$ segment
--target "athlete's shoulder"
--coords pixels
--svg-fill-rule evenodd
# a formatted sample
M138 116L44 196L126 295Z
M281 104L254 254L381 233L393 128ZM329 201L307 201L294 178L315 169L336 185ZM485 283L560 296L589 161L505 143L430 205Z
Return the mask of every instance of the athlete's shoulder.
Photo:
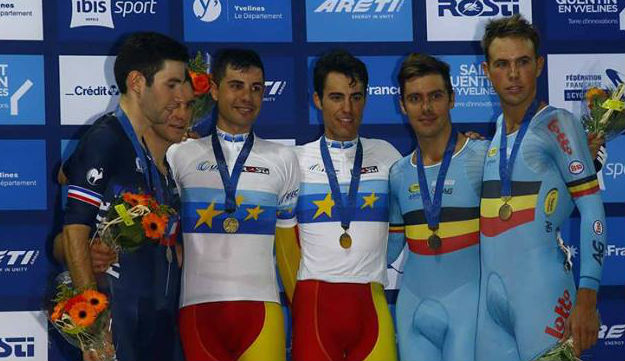
M282 160L286 164L292 163L297 161L293 146L291 146L279 143L279 142L267 140L259 137L255 137L255 146L257 150L264 158L269 159Z
M550 124L556 121L560 121L573 122L577 121L575 116L570 112L568 110L547 105L537 113L534 119L530 124L530 127L548 128Z
M389 174L391 179L402 177L404 173L408 170L412 168L412 153L411 153L401 158L397 161L391 166Z
M486 140L475 139L468 139L466 146L466 149L470 152L476 155L480 155L483 157L486 153L490 144L490 141Z
M401 154L397 150L391 143L387 141L382 139L372 138L368 138L360 137L361 141L363 145L363 152L375 154L375 156L381 158L384 163L388 164L389 167L394 163L401 158Z

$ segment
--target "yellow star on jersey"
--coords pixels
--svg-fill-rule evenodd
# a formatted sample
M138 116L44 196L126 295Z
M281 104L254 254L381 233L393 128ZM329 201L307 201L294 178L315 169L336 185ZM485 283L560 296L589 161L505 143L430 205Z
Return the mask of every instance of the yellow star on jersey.
M258 220L260 214L264 212L264 210L260 208L260 205L258 205L254 208L246 208L246 210L248 213L249 214L245 217L244 221L246 221L253 218L254 220Z
M368 206L372 208L374 207L374 203L380 198L375 195L375 192L373 192L368 196L363 196L364 203L361 207L362 210Z
M235 198L235 202L237 206L240 206L242 204L244 199L246 199L241 195L237 195Z
M195 230L201 225L205 223L210 228L212 228L212 224L213 218L225 212L220 210L215 210L215 200L205 209L195 209L200 218L198 220L194 228Z
M315 219L325 213L330 219L332 216L332 209L335 204L334 200L332 199L331 194L332 193L328 192L323 200L315 201L312 202L317 206L317 210L313 217L313 219Z

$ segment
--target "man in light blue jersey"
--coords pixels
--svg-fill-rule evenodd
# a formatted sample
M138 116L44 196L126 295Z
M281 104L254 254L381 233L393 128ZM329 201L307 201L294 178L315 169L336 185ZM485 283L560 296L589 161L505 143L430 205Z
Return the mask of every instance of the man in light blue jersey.
M480 229L481 277L476 344L476 359L482 361L534 360L564 340L572 336L575 351L578 355L596 342L599 323L596 309L605 245L605 218L594 167L581 123L565 110L538 104L536 97L536 82L545 61L538 53L539 38L536 30L524 19L517 15L513 17L492 21L487 25L482 43L486 57L483 67L499 96L503 113L497 121L497 130L486 157L482 190ZM557 242L556 231L569 216L575 205L581 214L580 231L581 264L579 290L576 289L564 247Z
M414 152L395 163L390 172L390 229L388 259L389 264L399 255L407 240L409 250L396 307L398 340L401 359L414 361L473 360L479 287L479 205L484 159L488 145L487 141L469 139L455 130L451 122L450 111L454 105L454 93L450 82L449 65L431 56L420 54L409 54L402 63L398 77L401 95L400 106L416 135L417 145Z

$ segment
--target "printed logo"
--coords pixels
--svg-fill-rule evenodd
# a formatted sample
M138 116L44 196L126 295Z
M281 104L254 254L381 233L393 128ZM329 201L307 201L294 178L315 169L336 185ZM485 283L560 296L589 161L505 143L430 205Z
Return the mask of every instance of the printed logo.
M193 3L193 11L196 17L200 20L204 22L211 22L217 19L220 15L222 10L222 6L220 0L195 0Z
M552 336L558 340L562 338L564 333L565 323L569 316L573 304L571 300L569 291L565 289L562 296L558 300L554 310L556 317L552 324L546 326L544 332L547 334Z
M404 0L357 0L353 1L335 0L306 0L307 30L308 41L316 42L359 41L412 41L412 2ZM359 31L352 31L356 26Z
M556 188L552 188L547 194L545 198L544 205L544 210L546 215L550 215L554 213L557 207L558 200L559 194L558 190Z
M275 102L279 96L283 93L284 90L287 85L287 82L283 80L278 80L274 81L270 80L266 80L264 84L265 86L265 90L263 98L263 102Z
M606 163L603 173L606 177L611 177L609 178L615 179L623 175L625 175L625 163L619 163L621 162L617 163Z
M548 129L555 134L558 142L563 152L570 155L572 154L572 150L570 147L570 143L565 133L561 131L557 119L552 119L548 125Z
M0 140L0 154L10 154L12 157L0 157L0 210L45 210L47 206L46 173L46 146L44 140Z
M43 40L42 4L42 0L3 0L0 4L0 40L34 40L39 41Z
M103 114L115 110L120 93L114 78L113 68L115 57L111 56L59 56L60 92L61 125L77 125L90 124ZM93 69L100 69L98 72Z
M367 174L374 173L378 173L379 171L377 166L369 166L367 167L363 167L361 170L361 174Z
M454 41L477 40L481 39L485 22L492 18L501 17L508 17L520 13L531 22L531 2L518 0L433 0L426 2L427 24L427 31L428 41Z
M98 181L102 179L103 177L103 168L99 168L99 170L94 168L91 168L87 173L86 178L88 183L93 186L97 185Z
M138 157L135 158L136 172L144 174L144 169L143 164L140 158Z
M265 74L273 74L271 79L265 80L265 89L263 97L263 107L257 120L267 125L292 124L292 119L296 118L295 111L295 106L296 102L293 87L295 75L294 58L278 56L280 57L267 57L263 58L265 70Z
M244 166L242 171L244 172L261 174L268 175L270 174L270 170L269 169L264 167L250 166Z
M15 360L28 360L47 361L48 349L48 344L47 329L40 325L45 325L46 319L45 313L40 311L29 311L27 312L4 312L0 313L0 359Z
M625 29L625 3L621 0L599 0L595 1L579 0L551 0L546 3L547 16L550 20L547 24L547 32L549 37L555 39L568 39L573 38L583 40L613 40L625 38L625 33L621 32Z
M29 267L30 266L34 265L39 255L39 250L0 250L0 272L23 272L28 271Z
M498 149L493 147L488 150L488 157L494 157L497 153Z
M569 162L569 171L570 173L575 175L580 174L584 171L584 165L580 161L576 160Z
M611 326L605 325L601 325L598 336L598 339L603 340L604 345L615 346L620 346L625 345L625 341L622 340L625 333L625 324L616 324Z
M70 24L70 28L85 26L100 26L110 28L114 28L111 9L111 0L72 0L72 14Z
M0 55L0 124L11 124L15 125L36 124L45 124L45 117L43 73L43 56L19 55Z
M208 42L206 41L219 42L244 41L249 42L290 42L292 38L291 11L291 2L284 0L258 1L240 0L190 0L183 2L184 35L185 41ZM239 31L243 27L255 30L246 32Z
M615 245L608 245L607 248L607 256L624 257L625 255L625 247L619 247Z
M595 252L593 253L593 257L598 264L601 265L603 264L603 260L605 251L605 244L596 240L593 240L593 248Z
M604 231L604 227L602 222L599 220L595 220L593 223L593 232L598 235L602 235Z
M325 169L321 164L317 163L308 168L308 170L312 172L325 173ZM337 175L340 171L338 168L336 171Z
M420 188L419 184L413 183L415 184L411 184L408 189L410 193L418 193L420 192Z
M289 201L290 200L295 199L298 197L299 193L299 189L298 189L288 192L281 197L278 203L281 204L283 204Z
M214 171L218 170L218 168L217 164L213 164L208 161L199 162L196 168L199 171Z

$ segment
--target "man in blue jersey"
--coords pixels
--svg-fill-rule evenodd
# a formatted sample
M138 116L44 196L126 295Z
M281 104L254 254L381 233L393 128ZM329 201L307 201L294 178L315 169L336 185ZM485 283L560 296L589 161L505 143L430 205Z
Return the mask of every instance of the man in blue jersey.
M605 218L595 171L581 123L565 110L537 104L535 83L543 68L544 59L538 55L539 41L537 32L526 20L517 15L513 17L492 21L487 25L482 43L486 58L483 68L499 96L503 113L497 121L497 130L486 157L480 211L481 280L476 343L476 359L481 361L534 360L572 335L574 350L578 355L596 342L599 323L596 309L605 245ZM575 206L580 212L580 242L581 264L579 290L575 287L572 273L556 237L556 231L569 216Z
M154 33L136 33L129 36L121 46L115 62L115 75L121 94L119 106L115 112L103 115L81 140L72 158L71 169L68 175L68 196L63 237L65 258L75 287L94 287L95 281L89 255L89 239L97 224L106 213L111 201L122 191L150 193L160 202L176 208L177 201L172 181L158 171L161 164L151 155L144 136L150 126L166 123L182 96L182 87L185 77L185 64L189 58L185 46L163 35ZM148 243L131 253L119 254L119 265L108 274L111 294L112 335L117 357L120 361L133 360L176 360L175 308L176 290L172 282L176 277L177 268L172 261L172 245ZM93 356L86 353L85 358Z
M397 162L390 170L390 227L388 263L393 262L399 255L407 240L410 251L406 263L396 307L399 347L401 359L431 361L441 360L452 361L457 360L470 361L474 359L474 340L479 289L479 207L483 165L488 141L469 139L455 129L451 123L450 112L454 105L454 93L451 85L449 65L431 56L412 53L403 60L398 76L400 91L400 106L416 135L417 145L415 151Z

